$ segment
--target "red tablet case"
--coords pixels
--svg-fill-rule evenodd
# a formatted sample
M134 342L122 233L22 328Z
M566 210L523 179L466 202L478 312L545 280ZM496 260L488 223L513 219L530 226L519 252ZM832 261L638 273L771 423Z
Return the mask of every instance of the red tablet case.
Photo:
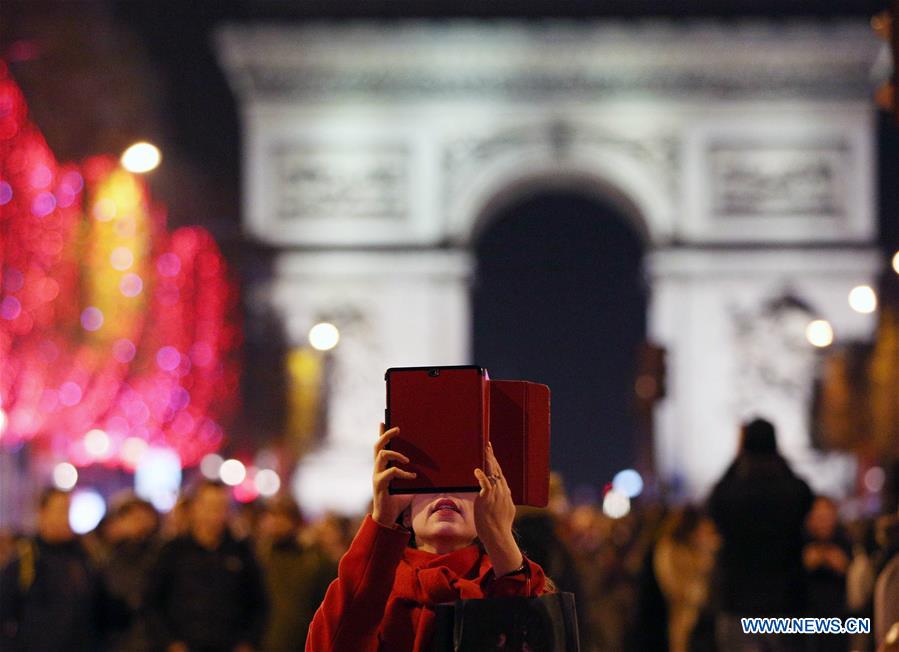
M548 386L530 382L490 380L485 369L475 366L456 367L412 367L388 369L385 375L387 382L387 408L384 422L388 427L399 426L400 432L390 445L411 459L402 467L419 473L414 480L393 480L390 493L426 493L479 491L473 472L475 468L484 468L485 445L488 437L512 492L513 501L517 504L543 507L548 503L550 419L550 392Z
M418 474L415 479L394 479L390 486L390 493L428 493L478 491L479 487L473 472L475 468L483 468L489 421L489 396L486 370L476 366L389 368L385 374L387 385L387 409L384 420L388 428L398 426L401 432L391 441L390 448L410 457L410 463L401 466Z
M549 482L550 410L550 391L547 385L523 381L490 380L490 420L489 437L498 461L511 490L513 502L518 505L545 507L548 503Z

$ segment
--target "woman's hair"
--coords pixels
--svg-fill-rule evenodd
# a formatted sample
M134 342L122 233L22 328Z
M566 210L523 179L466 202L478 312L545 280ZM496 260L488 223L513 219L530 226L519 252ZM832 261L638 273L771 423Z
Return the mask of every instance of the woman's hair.
M702 512L696 507L691 505L687 505L675 511L667 517L662 527L662 536L666 536L679 543L687 543L690 537L696 530L702 520L703 516Z

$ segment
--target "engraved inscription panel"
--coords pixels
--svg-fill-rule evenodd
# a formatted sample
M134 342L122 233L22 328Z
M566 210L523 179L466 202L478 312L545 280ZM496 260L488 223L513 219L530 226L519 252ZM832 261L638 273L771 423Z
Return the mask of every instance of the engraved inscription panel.
M708 159L712 184L712 215L717 218L765 216L807 216L840 218L846 215L846 195L845 180L850 177L849 162L849 147L845 144L838 144L802 147L783 145L714 143L710 147Z
M308 144L279 144L272 150L272 161L275 174L274 205L276 219L286 221L329 218L369 219L401 221L407 218L409 211L409 178L410 152L405 144L316 145Z

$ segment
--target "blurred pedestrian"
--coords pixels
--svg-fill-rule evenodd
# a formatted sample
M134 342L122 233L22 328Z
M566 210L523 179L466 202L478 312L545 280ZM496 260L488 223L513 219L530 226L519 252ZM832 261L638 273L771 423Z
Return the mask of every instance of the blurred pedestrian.
M514 526L517 539L523 551L551 577L558 591L572 592L576 599L575 605L579 623L584 623L579 628L580 645L583 650L591 649L591 633L587 618L587 595L573 557L570 551L559 535L558 526L554 514L550 510L527 507L518 507Z
M104 604L99 578L84 547L69 525L70 493L50 487L41 494L38 507L36 537L19 539L15 556L0 573L0 643L3 650L74 652L95 650L99 643L100 631L103 624Z
M670 652L686 652L693 648L691 640L699 622L708 607L711 578L720 539L712 522L691 505L673 512L665 521L653 557L653 566L657 580L667 603L668 623L668 648Z
M316 546L301 547L298 536L303 517L298 506L289 496L279 496L263 507L259 523L259 556L264 572L270 607L262 648L267 652L280 652L303 649L312 617L323 600L329 584L337 577L337 564Z
M895 623L899 622L899 515L887 515L877 520L877 536L882 552L878 566L879 570L874 589L874 621L875 641L877 646L884 644L888 637L888 633Z
M762 649L789 650L802 644L793 637L782 635L744 635L739 618L746 616L797 616L803 613L807 605L804 573L801 559L803 544L803 524L812 504L813 496L807 484L794 473L787 462L778 452L774 425L763 419L755 419L742 427L740 449L734 461L714 488L709 499L709 512L722 536L723 542L717 566L720 612L716 625L718 642L721 649L731 651Z
M839 522L837 505L829 497L820 496L815 499L806 521L807 541L803 549L802 557L807 579L807 616L847 618L846 577L850 561L851 547L848 539ZM833 634L809 637L807 649L817 651L845 651L849 640L845 635Z
M109 529L111 536L112 546L102 570L103 578L107 593L123 610L120 626L114 628L107 636L107 649L111 652L144 652L152 649L152 641L145 613L145 599L159 550L160 517L152 504L135 496L130 496L120 501L110 515Z
M230 501L229 490L224 484L203 480L196 488L190 500L189 532L164 544L153 572L147 598L147 608L152 630L166 652L246 652L259 648L266 616L266 597L260 570L254 555L248 544L235 538L228 529Z

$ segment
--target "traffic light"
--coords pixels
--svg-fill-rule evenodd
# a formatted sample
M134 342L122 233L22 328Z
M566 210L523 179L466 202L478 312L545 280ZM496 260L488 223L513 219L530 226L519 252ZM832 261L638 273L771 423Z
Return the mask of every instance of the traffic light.
M893 29L899 20L899 0L891 0L888 8L872 18L871 24L876 35L888 43L889 61L889 71L888 78L876 89L874 99L879 107L893 114L894 118L899 122L899 104L896 100L897 57L899 59L899 28Z

